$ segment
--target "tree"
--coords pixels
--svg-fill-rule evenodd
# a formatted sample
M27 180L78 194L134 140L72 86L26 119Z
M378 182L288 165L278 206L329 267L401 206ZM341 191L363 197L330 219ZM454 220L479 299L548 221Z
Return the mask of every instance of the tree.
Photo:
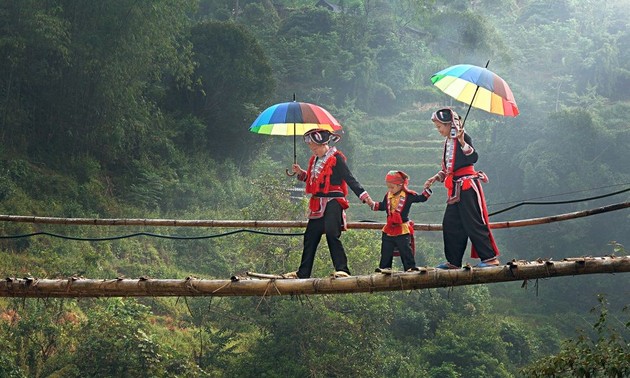
M608 308L608 304L604 296L598 296L600 304L598 308L593 308L591 312L599 312L598 320L592 325L591 333L585 330L579 330L576 338L569 339L564 342L559 352L555 355L539 359L522 370L526 377L568 376L577 377L625 377L630 375L630 344L626 341L630 330L630 321L618 322L623 328L617 328L613 318L612 325ZM628 307L624 308L627 316Z
M275 85L268 60L264 52L254 37L241 26L232 22L221 22L207 21L194 26L190 31L190 40L192 44L196 68L192 76L193 84L190 90L186 89L177 90L175 94L176 100L169 106L171 111L186 116L190 114L202 121L205 128L203 132L183 138L182 147L187 148L197 143L192 137L203 137L203 149L216 159L234 158L245 159L254 155L258 149L253 134L248 131L248 127L255 119L260 111L259 106L269 101Z
M175 2L169 0L151 1L143 0L134 2L118 1L93 3L73 0L57 0L49 2L3 2L0 14L7 22L3 23L6 36L0 66L8 75L1 77L6 88L2 106L3 119L9 131L3 134L4 142L51 164L58 163L62 168L70 156L83 155L93 156L107 168L141 157L154 142L151 136L160 124L160 113L155 104L162 94L162 78L167 75L185 84L191 68L189 50L181 37L188 24L188 14L193 8L195 1ZM9 115L9 109L19 109L15 115Z
M8 374L18 377L22 374L34 377L45 376L65 369L70 360L69 350L74 347L73 336L79 329L81 317L80 312L72 302L54 299L35 302L25 302L21 307L16 305L3 313L0 329L7 340L8 348L0 356L0 360L14 358L0 368L0 373L4 368Z
M348 298L335 301L317 300L310 302L311 306L301 306L293 300L274 301L272 305L261 310L264 317L259 318L262 336L250 349L251 355L241 359L236 367L236 374L256 376L264 375L279 376L353 376L376 377L382 361L382 354L378 345L381 341L377 336L382 323L366 312L358 316L355 312L364 307L379 313L382 307L371 307L369 303L375 304L379 299L372 297L364 296L360 298Z
M164 372L163 358L159 344L152 340L151 333L147 326L147 320L150 313L148 308L132 300L114 299L98 303L87 312L88 319L82 330L77 346L74 363L82 375L103 377L140 376L162 376Z

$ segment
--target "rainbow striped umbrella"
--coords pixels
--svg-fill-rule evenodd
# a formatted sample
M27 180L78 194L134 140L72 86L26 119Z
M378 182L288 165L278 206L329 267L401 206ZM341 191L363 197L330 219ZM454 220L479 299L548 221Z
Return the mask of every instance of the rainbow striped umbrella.
M293 101L272 105L260 114L250 127L250 131L261 134L272 135L283 135L287 136L302 135L308 131L314 129L324 129L333 132L343 129L340 124L328 111L321 107L313 104Z
M495 114L514 117L518 115L519 111L515 101L514 96L508 84L500 77L486 68L476 66L467 64L459 64L444 69L434 74L431 78L433 84L447 94L457 100L479 109Z
M300 102L296 102L294 96L294 101L276 104L269 107L263 111L251 125L249 131L260 134L273 135L293 136L293 141L294 163L296 162L296 135L303 135L308 131L314 129L324 129L333 132L337 132L342 130L342 126L328 111L321 107L310 103Z

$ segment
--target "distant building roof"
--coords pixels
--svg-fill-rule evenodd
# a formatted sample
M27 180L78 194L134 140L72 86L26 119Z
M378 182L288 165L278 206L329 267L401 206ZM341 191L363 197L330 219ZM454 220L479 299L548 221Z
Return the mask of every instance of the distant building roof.
M316 4L316 6L319 6L324 7L330 10L331 11L338 13L342 11L340 6L333 4L328 1L324 0L319 0Z

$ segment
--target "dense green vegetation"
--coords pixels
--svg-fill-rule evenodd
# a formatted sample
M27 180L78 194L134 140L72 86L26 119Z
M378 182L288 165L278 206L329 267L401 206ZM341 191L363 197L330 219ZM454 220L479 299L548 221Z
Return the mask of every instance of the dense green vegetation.
M247 129L258 113L273 103L296 99L323 105L343 123L345 133L340 144L354 173L375 199L385 194L383 176L391 168L403 169L411 175L411 187L418 187L439 168L440 140L428 118L437 105L453 105L462 115L467 109L430 85L430 75L455 63L486 64L510 84L522 114L508 119L473 109L466 124L481 157L477 166L491 177L484 189L492 212L526 200L568 200L610 193L630 186L630 129L625 115L630 111L630 8L626 1L524 0L497 1L340 0L338 12L316 5L317 0L154 0L89 2L78 0L5 0L0 3L0 214L64 217L303 220L305 202L291 201L287 189L296 184L283 173L292 161L292 139L251 134ZM0 377L44 377L421 376L431 377L622 376L630 374L629 278L622 274L531 282L523 288L515 283L423 291L296 298L176 298L49 300L0 299ZM4 277L84 277L223 278L248 270L279 272L295 270L300 260L301 238L244 234L219 238L180 240L139 237L100 242L81 242L49 237L0 238L0 274ZM505 260L627 253L630 219L626 210L577 220L494 232ZM144 232L183 236L211 235L227 231L220 229L55 226L5 222L0 225L2 237L44 231L70 236L98 238ZM380 244L379 232L354 230L343 235L353 274L369 274L377 264ZM628 200L626 194L565 205L523 206L491 218L495 221L536 217L585 209ZM443 259L440 233L417 232L418 264L434 265ZM437 186L431 201L413 208L411 216L418 223L440 223L445 192ZM348 214L350 220L384 220L353 197ZM331 271L325 242L315 262L314 275L324 277ZM308 151L298 145L298 161L305 165Z

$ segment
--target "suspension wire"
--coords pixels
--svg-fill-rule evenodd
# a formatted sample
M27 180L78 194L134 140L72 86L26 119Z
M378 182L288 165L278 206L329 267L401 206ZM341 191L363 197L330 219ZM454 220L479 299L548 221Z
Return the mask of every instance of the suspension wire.
M554 194L536 197L532 197L524 201L520 204L507 209L500 210L489 215L489 216L501 213L510 210L515 207L521 206L523 204L534 204L530 200L542 199L547 198L562 196L579 193L588 192L596 190L611 188L616 187L629 185L630 183L622 183L620 184L616 184L597 187ZM426 210L427 208L431 208L437 205L427 205L426 203L422 206L426 209L422 213L434 213L443 212L443 209L431 210ZM518 201L504 201L506 202L488 203L487 206L490 207L514 203ZM602 198L622 193L626 191L630 190L630 188L623 190L602 196L603 197L594 197L597 198ZM361 220L361 222L377 222L370 220ZM547 204L545 203L534 203L537 204ZM583 200L575 200L579 202ZM589 199L584 199L585 201Z
M597 196L572 200L560 201L524 201L513 206L507 207L504 209L493 212L487 215L490 216L497 215L516 208L523 205L560 205L570 203L589 201L597 199L609 197L630 191L630 187L616 192L605 194L600 195L602 196Z
M0 236L0 239L10 239L27 238L37 236L48 236L67 240L82 241L91 241L95 242L117 240L141 236L155 237L158 238L180 240L195 240L208 239L227 236L240 233L249 233L276 236L301 236L305 233L280 233L261 231L246 229L240 229L219 234L196 236L188 236L166 235L143 232L109 237L95 238L72 237L48 232L38 232L26 234Z
M513 209L519 207L523 205L546 205L565 204L581 202L598 199L604 198L619 194L630 191L630 187L622 190L615 192L602 195L579 199L572 200L558 201L524 201L517 204L488 214L488 216L493 216Z
M616 184L578 190L566 192L547 195L544 196L534 197L524 200L525 201L555 197L579 193L588 192L596 190L605 189L622 186L630 185L630 182L626 183ZM494 206L513 203L518 201L507 201L503 202L488 204L488 206ZM618 193L613 193L613 195Z

